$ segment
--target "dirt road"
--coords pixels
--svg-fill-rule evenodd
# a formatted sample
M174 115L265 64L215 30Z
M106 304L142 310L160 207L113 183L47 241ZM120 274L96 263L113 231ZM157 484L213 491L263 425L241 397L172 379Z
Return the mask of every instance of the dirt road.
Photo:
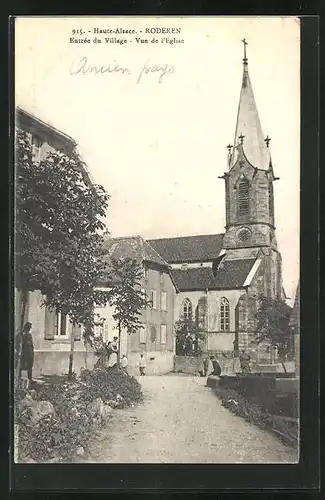
M165 376L146 376L139 379L143 387L145 398L143 403L128 409L115 411L110 424L95 437L91 444L91 455L86 462L125 463L271 463L295 462L298 458L295 450L287 447L275 437L269 433L256 427L222 407L220 402L210 389L204 387L205 378L177 375L167 375Z

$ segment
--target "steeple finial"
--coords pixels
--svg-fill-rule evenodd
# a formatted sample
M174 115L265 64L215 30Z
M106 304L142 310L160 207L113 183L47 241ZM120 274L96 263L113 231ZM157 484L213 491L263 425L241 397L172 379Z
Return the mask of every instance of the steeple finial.
M245 66L246 64L247 66L248 62L246 51L246 45L248 45L248 43L244 37L241 41L243 42L244 46L244 55L243 62Z

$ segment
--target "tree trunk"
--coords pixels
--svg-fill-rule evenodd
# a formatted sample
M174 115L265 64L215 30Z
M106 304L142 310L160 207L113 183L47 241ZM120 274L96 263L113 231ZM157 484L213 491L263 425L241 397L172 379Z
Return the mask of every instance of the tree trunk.
M118 342L118 361L122 360L121 359L121 324L119 321L118 328L119 335Z
M88 343L86 340L85 345L85 369L88 370Z
M73 367L74 351L75 333L75 326L73 325L71 334L70 351L69 360L68 379L70 380L72 379L73 371Z

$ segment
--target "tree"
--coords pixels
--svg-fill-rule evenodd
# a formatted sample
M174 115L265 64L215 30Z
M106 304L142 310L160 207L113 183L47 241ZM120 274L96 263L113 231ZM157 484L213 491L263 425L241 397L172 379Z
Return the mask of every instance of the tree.
M18 130L16 146L16 169L15 274L16 287L22 292L23 302L20 327L24 320L24 302L29 291L40 290L44 298L44 305L63 314L68 314L74 328L83 325L88 333L93 325L93 309L94 301L99 302L103 299L103 292L98 293L94 288L104 277L106 272L104 260L103 239L99 233L104 227L102 219L105 215L109 197L103 187L90 183L85 173L85 166L76 154L68 156L62 152L52 151L39 163L33 161L31 146L26 133ZM71 337L71 345L69 363L69 374L71 377L73 367L74 333Z
M257 311L255 315L257 322L256 328L258 333L255 339L255 343L259 344L262 342L266 342L277 350L278 355L284 371L286 373L285 361L292 344L292 333L289 326L291 308L281 299L273 299L262 296L258 298L257 305Z
M122 258L120 259L111 259L109 272L111 280L110 289L108 293L108 303L113 307L114 311L112 316L117 325L118 335L118 350L120 356L121 338L121 333L124 328L129 335L135 333L138 329L143 328L140 317L142 311L151 302L147 300L146 294L141 287L142 267L136 260L128 258Z
M185 356L200 356L202 351L199 344L200 340L203 340L204 334L198 327L196 322L191 318L182 318L175 323L176 347L176 355Z

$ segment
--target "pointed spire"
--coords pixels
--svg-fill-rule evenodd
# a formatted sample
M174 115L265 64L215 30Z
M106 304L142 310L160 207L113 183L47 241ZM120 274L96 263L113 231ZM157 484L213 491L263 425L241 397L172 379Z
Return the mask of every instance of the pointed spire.
M238 157L238 154L242 151L250 163L255 167L259 169L268 170L270 163L270 150L264 139L264 136L260 121L248 70L248 62L246 50L247 42L245 38L242 41L244 45L243 74L238 111L233 154L230 164L230 168L234 165Z

